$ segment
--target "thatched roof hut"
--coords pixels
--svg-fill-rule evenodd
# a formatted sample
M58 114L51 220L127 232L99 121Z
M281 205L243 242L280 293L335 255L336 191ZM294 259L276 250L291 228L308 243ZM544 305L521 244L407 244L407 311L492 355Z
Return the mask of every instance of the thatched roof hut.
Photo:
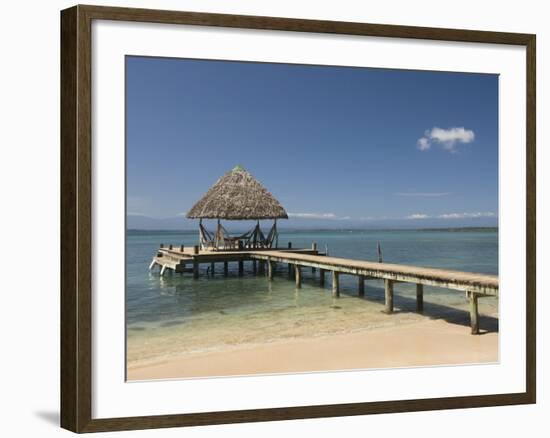
M273 195L247 171L242 166L237 166L220 178L194 206L186 214L187 218L206 219L247 220L277 219L281 218L288 219L286 211Z

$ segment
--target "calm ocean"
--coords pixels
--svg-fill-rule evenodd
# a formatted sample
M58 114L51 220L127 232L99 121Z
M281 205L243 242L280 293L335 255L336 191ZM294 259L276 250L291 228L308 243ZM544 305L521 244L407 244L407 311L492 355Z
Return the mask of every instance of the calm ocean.
M298 291L288 277L286 266L279 266L273 282L269 282L265 277L252 275L250 266L245 263L245 277L237 277L237 265L230 263L230 275L224 279L220 263L213 277L206 275L206 264L197 280L193 280L190 274L166 274L161 279L157 268L151 273L147 269L160 243L191 246L197 243L197 232L147 231L128 230L126 247L127 269L126 308L128 365L154 362L189 352L231 348L238 345L271 342L284 339L319 336L405 324L429 318L443 318L460 324L468 320L467 303L463 293L437 288L425 287L425 315L415 314L415 285L399 284L395 286L395 314L390 316L381 313L384 295L382 281L367 280L364 299L357 298L357 277L341 275L341 298L332 299L329 273L325 289L319 288L318 273L314 276L309 269L303 268L303 286ZM279 246L284 246L291 240L293 247L310 247L316 241L321 252L327 246L330 256L377 261L376 246L380 242L385 262L494 274L498 274L498 230L445 231L405 230L280 231ZM480 301L480 313L498 316L498 300L486 298Z

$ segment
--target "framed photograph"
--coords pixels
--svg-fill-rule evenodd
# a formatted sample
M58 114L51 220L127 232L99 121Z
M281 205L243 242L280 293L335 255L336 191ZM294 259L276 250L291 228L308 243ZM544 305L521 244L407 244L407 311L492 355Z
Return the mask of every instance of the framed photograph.
M76 433L535 403L535 35L436 28L88 6L76 6L61 12L61 426Z

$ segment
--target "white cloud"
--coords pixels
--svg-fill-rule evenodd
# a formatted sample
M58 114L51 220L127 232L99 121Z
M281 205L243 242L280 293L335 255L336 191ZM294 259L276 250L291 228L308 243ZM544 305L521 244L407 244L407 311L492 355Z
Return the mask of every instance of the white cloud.
M439 219L460 219L475 218L494 217L498 216L493 212L465 212L461 213L445 213L433 216L421 213L415 213L405 217L405 219L412 219L412 220L436 218Z
M399 196L412 197L439 197L446 196L450 194L449 192L398 192L393 195Z
M450 213L442 214L438 216L437 217L441 219L456 219L471 218L492 217L496 217L496 214L492 212L474 212L470 213Z
M405 219L410 219L414 220L419 219L426 219L431 217L425 214L416 213L405 217Z
M333 213L288 213L289 218L313 219L349 219L349 217L339 217L337 216Z
M438 127L434 127L430 130L426 130L424 136L417 140L417 148L422 151L425 151L430 149L432 143L436 143L441 145L443 149L453 153L457 153L457 144L465 144L473 142L475 138L475 134L474 131L460 127L454 127L447 129L443 129Z
M417 144L418 149L422 151L429 150L431 146L431 145L428 139L424 137L420 137L422 138L418 139Z

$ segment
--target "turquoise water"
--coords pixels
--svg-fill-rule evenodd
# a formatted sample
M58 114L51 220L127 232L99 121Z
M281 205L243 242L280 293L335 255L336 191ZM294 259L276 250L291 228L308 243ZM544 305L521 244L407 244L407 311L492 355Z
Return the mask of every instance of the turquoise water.
M365 298L357 298L357 277L341 275L341 298L332 299L328 274L325 288L319 288L318 275L304 268L303 288L297 290L288 276L286 266L279 265L273 283L262 276L253 276L250 264L245 263L245 277L237 277L237 265L230 263L229 277L223 277L221 263L213 276L206 272L207 265L202 266L199 280L193 280L189 274L166 274L161 278L157 269L149 273L148 266L160 243L189 246L197 243L197 232L144 231L128 230L126 247L126 309L128 366L152 363L189 352L214 350L294 338L320 336L410 323L428 318L444 318L459 325L467 322L467 303L463 293L437 288L425 287L425 315L415 313L415 285L397 284L395 290L395 315L383 315L383 284L376 280L367 280ZM331 256L377 261L376 246L380 241L385 262L494 274L498 274L498 230L445 231L394 230L388 231L360 230L344 231L280 231L279 246L285 246L291 240L293 247L310 247L314 241L322 252L327 248ZM480 301L480 313L497 318L498 300L486 298Z

